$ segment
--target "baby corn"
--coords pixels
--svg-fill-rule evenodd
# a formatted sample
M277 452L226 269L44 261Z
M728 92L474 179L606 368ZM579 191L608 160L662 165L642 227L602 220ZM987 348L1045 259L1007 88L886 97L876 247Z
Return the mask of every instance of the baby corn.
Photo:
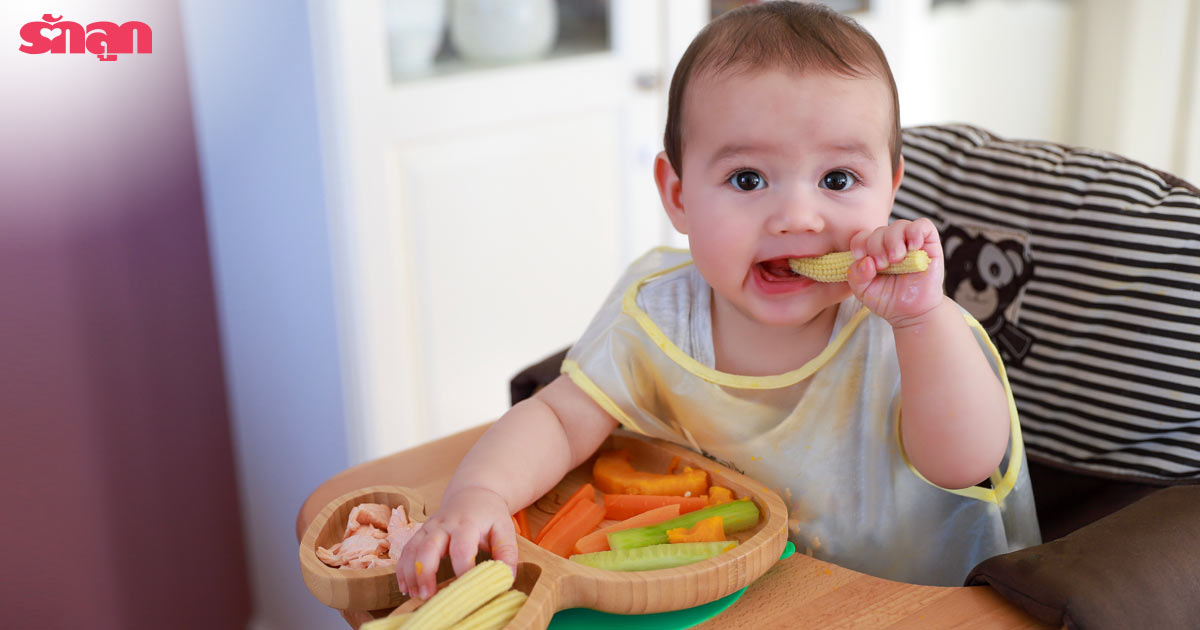
M528 597L522 592L515 590L509 590L495 598L458 623L451 627L451 630L498 630L504 627L516 614Z
M504 563L492 559L479 564L459 577L452 583L440 591L418 608L403 626L404 630L441 630L459 622L485 603L511 588L514 580L511 569Z
M363 623L358 630L396 630L402 627L413 613L401 613Z
M855 261L851 252L834 252L818 257L788 259L789 268L794 272L820 282L843 282L847 280L848 268ZM919 272L927 270L930 260L928 254L922 250L909 251L903 261L891 265L878 273L888 275L895 275Z

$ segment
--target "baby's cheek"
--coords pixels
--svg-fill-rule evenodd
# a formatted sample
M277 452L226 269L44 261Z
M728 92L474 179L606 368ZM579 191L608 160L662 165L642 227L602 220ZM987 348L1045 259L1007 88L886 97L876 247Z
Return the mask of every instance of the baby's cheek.
M719 259L715 260L708 255L708 251L702 248L698 248L693 244L691 248L694 264L701 275L711 286L720 291L725 283L722 273L728 275L727 270L724 269Z
M699 270L707 279L710 273L717 273L724 267L730 265L735 257L732 252L738 247L731 239L723 237L717 230L707 230L703 231L696 231L689 235L689 247Z

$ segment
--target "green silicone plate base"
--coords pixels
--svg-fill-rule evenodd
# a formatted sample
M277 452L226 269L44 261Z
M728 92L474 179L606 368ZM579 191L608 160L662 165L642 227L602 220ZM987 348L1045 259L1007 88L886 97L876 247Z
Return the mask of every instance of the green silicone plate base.
M684 630L709 620L730 606L742 596L747 588L743 588L724 597L702 605L685 609L660 613L641 615L626 615L609 613L583 608L566 609L555 614L548 626L548 630L605 630L618 627L624 630ZM790 557L795 551L794 544L788 541L780 559Z

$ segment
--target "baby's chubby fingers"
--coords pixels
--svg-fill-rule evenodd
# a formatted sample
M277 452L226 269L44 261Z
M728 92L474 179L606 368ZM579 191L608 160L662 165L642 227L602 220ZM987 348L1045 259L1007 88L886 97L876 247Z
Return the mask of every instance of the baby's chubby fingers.
M901 262L911 248L908 245L907 221L898 221L887 226L882 226L873 230L859 232L852 237L850 250L859 264L865 256L873 259L875 271L882 271L892 264ZM860 270L865 271L865 266L860 266Z
M449 554L455 575L461 575L475 566L475 560L480 548L481 537L478 529L467 525L462 525L452 531L449 546Z
M887 255L883 245L883 227L872 230L866 230L858 232L852 236L850 243L850 251L854 258L855 262L851 269L857 268L863 272L870 271L873 277L875 271L885 268L888 264ZM865 258L870 258L873 264L869 265L863 264Z
M847 271L847 282L853 294L862 297L865 293L871 283L878 275L875 259L870 256L860 256L850 265Z
M493 526L489 539L490 553L494 559L509 565L515 573L518 559L517 536L509 520L507 528L503 523Z
M849 250L853 257L856 264L868 255L867 250L867 243L868 239L874 232L865 230L855 233L852 237L849 244Z
M920 218L911 222L905 221L896 223L902 223L904 227L904 246L907 251L913 251L919 249L925 250L934 260L942 258L942 252L939 233L933 222L926 218Z
M856 295L860 295L867 285L874 279L877 274L876 262L868 253L868 240L874 232L870 231L860 231L851 238L849 249L854 258L854 262L849 266L847 277L851 289Z
M906 243L907 237L906 231L907 225L899 222L890 225L882 230L882 246L888 265L902 262L907 254L909 250Z
M885 237L887 233L887 228L880 228L875 230L866 238L865 255L872 258L875 264L876 271L880 271L887 268L890 263L885 241Z
M427 600L436 590L436 576L441 558L446 552L450 539L449 533L443 528L426 524L405 546L397 565L397 576L403 580L399 585L402 591L412 596Z
M415 588L415 579L412 571L413 559L416 549L429 531L423 526L409 539L397 558L396 575L399 593L406 596ZM390 550L393 555L396 550Z

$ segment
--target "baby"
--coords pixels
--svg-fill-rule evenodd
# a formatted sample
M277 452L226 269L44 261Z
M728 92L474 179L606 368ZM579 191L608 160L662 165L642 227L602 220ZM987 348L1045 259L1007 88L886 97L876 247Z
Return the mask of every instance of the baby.
M573 345L558 379L505 414L468 453L445 490L442 505L403 550L396 571L401 590L425 598L433 593L437 564L446 553L458 575L472 566L479 548L515 567L517 554L511 514L536 500L593 453L616 426L683 444L776 489L788 503L790 538L814 556L883 578L932 585L960 585L972 566L988 557L1040 542L1016 413L1000 359L979 324L943 294L943 253L937 230L929 220L887 222L903 174L897 93L887 61L875 40L853 21L819 5L779 1L743 7L720 16L697 36L678 64L670 89L664 152L657 157L653 172L668 219L689 241L689 252L656 248L631 265L582 337ZM819 283L791 272L787 260L849 250L855 258L847 282ZM929 270L904 276L878 273L919 248L929 255Z

